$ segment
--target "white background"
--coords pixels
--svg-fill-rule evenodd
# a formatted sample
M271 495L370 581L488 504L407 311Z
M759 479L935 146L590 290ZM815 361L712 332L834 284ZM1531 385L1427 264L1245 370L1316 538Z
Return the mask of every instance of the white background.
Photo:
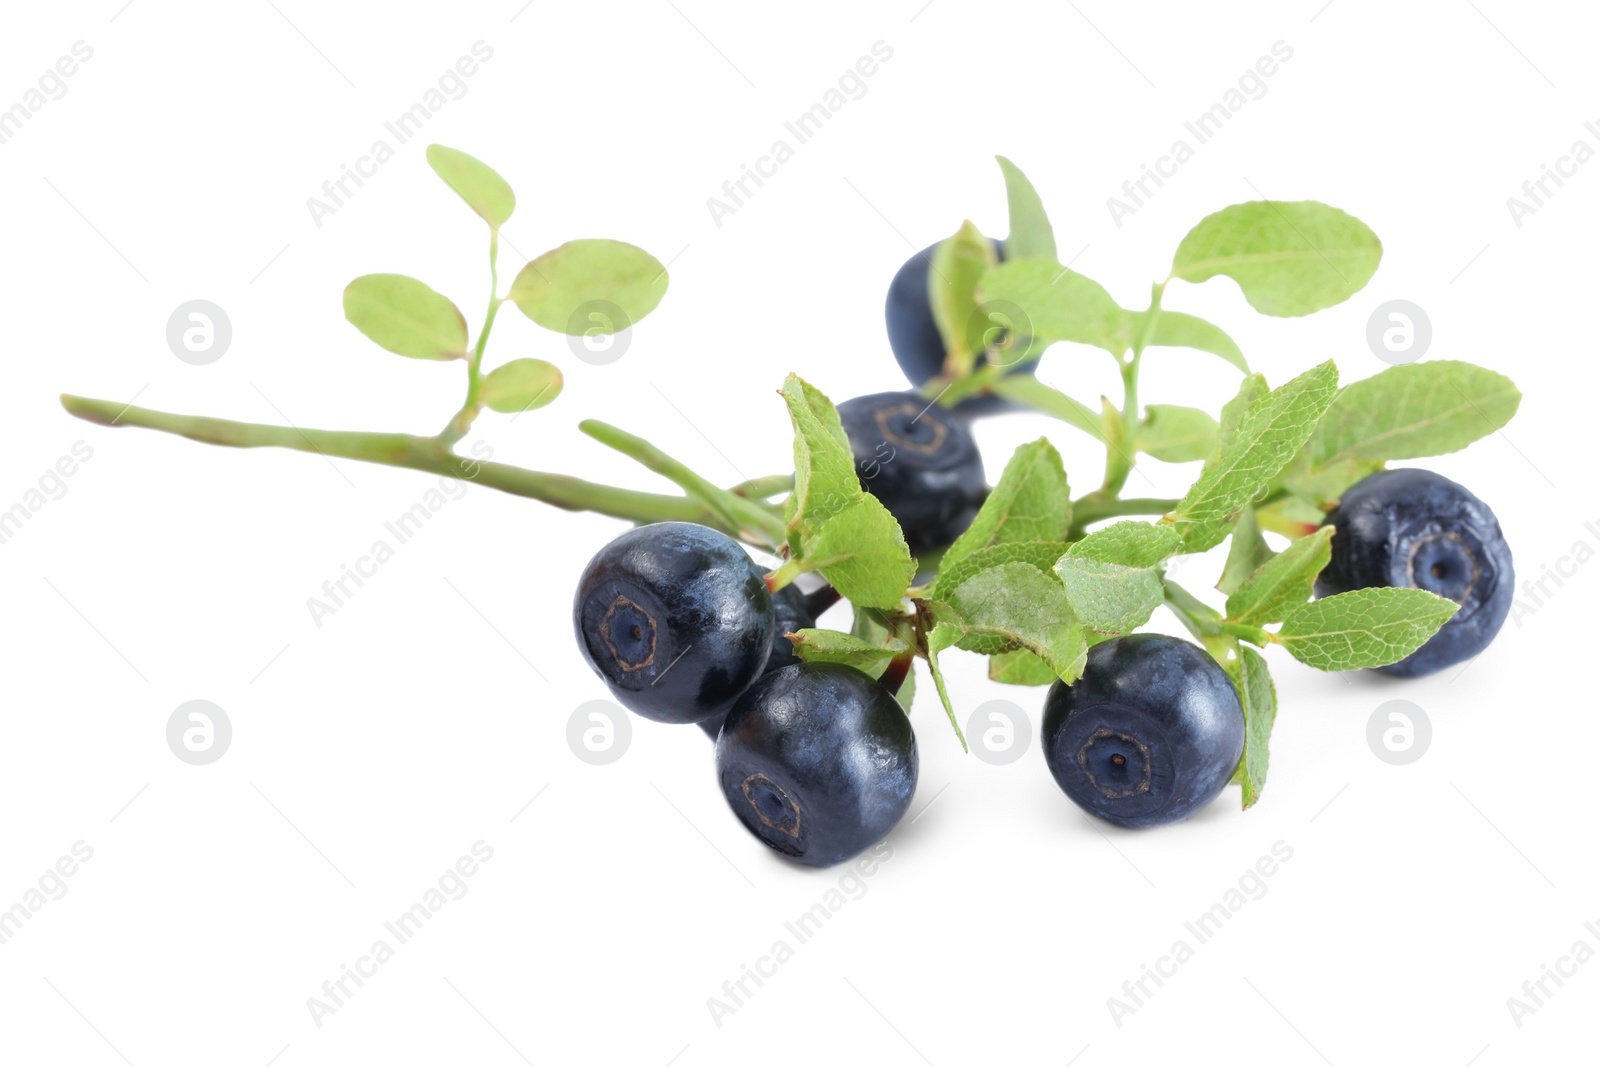
M1327 200L1365 219L1386 245L1382 270L1349 304L1300 321L1256 317L1228 280L1169 289L1167 305L1219 321L1275 384L1331 355L1349 381L1383 369L1363 340L1372 308L1405 297L1432 316L1434 357L1470 359L1514 376L1527 398L1506 432L1429 465L1468 484L1498 511L1525 579L1600 536L1591 461L1593 251L1600 164L1586 166L1519 228L1505 202L1581 137L1598 149L1593 13L1578 5L1475 3L1032 4L951 0L770 6L713 2L365 4L105 0L9 10L0 44L0 106L10 106L79 39L94 55L0 152L6 348L0 510L17 502L81 439L94 454L0 551L8 671L0 765L0 909L16 902L80 839L94 855L0 952L0 1061L69 1064L604 1063L1116 1063L1180 1056L1190 1062L1509 1064L1590 1060L1600 965L1586 965L1518 1028L1505 1003L1600 921L1593 829L1592 565L1581 565L1467 670L1410 683L1320 675L1272 652L1282 702L1265 799L1241 815L1234 789L1187 824L1139 834L1091 824L1057 791L1036 751L1006 768L963 757L921 674L921 788L889 862L737 1012L715 1025L706 1005L842 877L787 866L749 838L724 808L700 731L635 721L631 748L609 767L580 763L565 743L571 710L606 693L576 654L567 607L578 569L621 525L472 487L319 628L305 604L433 485L431 476L283 452L236 452L72 421L55 402L61 391L248 420L433 433L461 400L460 368L390 357L342 321L340 288L367 271L410 272L455 298L475 327L486 296L482 227L424 165L425 140L458 146L494 164L519 192L504 267L575 237L618 236L671 261L671 291L618 364L590 367L507 306L489 360L542 355L567 371L566 394L517 422L488 414L472 432L503 460L659 490L665 484L576 433L579 418L602 417L645 434L719 482L787 470L789 442L776 387L793 368L837 399L902 385L883 336L881 297L898 264L969 217L994 236L1006 229L997 151L1027 170L1051 211L1062 256L1138 307L1189 225L1225 204L1260 197ZM1280 39L1294 57L1147 205L1116 227L1105 204ZM894 57L720 229L704 204L881 39ZM480 839L494 858L338 1012L315 1024L306 1005ZM494 57L320 229L305 206L480 39ZM1106 1006L1280 840L1294 857L1120 1029ZM1218 407L1237 375L1209 356L1162 349L1146 360L1145 400ZM1099 478L1098 446L1060 423L1016 416L978 427L993 477L1014 445L1050 433L1081 492ZM1365 725L1378 704L1403 695L1427 710L1435 739L1418 763L1390 767L1368 751ZM164 341L171 310L196 297L221 304L234 325L232 348L210 367L180 363ZM225 708L235 737L220 762L193 768L167 750L167 717L195 697ZM1116 387L1105 355L1058 348L1041 376L1085 400ZM1043 693L988 684L979 658L950 657L960 713L1002 696L1036 712ZM1130 491L1176 495L1196 471L1146 462ZM1209 590L1219 559L1179 567L1190 588Z

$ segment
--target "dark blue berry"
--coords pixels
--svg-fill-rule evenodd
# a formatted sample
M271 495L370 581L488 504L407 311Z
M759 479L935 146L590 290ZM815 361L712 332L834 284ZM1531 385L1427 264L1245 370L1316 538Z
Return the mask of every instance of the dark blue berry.
M795 655L787 634L815 626L816 620L809 609L806 596L797 585L790 584L772 596L775 624L770 653L763 673L801 662ZM720 714L700 720L699 725L713 740L717 736L726 715Z
M981 456L965 422L913 392L889 392L853 398L838 405L838 413L852 449L862 487L878 498L898 521L913 553L920 554L949 546L970 524L988 491Z
M917 785L918 759L915 738L905 712L890 693L869 676L847 665L803 662L768 672L734 705L717 739L716 762L720 786L735 814L750 832L777 852L807 865L826 867L848 860L884 837L906 813Z
M946 354L945 346L931 308L928 282L936 245L916 253L901 266L891 282L885 304L885 317L890 347L907 380L918 387L942 372ZM1008 410L1015 406L997 396L989 395L970 398L956 405L955 410L968 417ZM1037 359L1019 365L1011 373L1033 373L1037 366ZM997 258L1004 259L1002 242L994 241Z
M622 705L647 718L668 723L690 723L724 713L762 672L772 645L775 626L773 604L762 573L740 545L720 532L692 523L672 522L641 526L619 536L594 556L581 575L573 606L574 627L585 658Z
M1210 656L1193 644L1161 634L1138 634L1108 640L1091 648L1083 676L1070 686L1056 681L1047 694L1042 731L1046 761L1060 788L1086 812L1123 827L1144 828L1183 820L1216 797L1233 776L1244 747L1243 709L1229 676Z
M1457 613L1419 651L1379 671L1402 677L1421 677L1476 656L1493 640L1507 617L1514 594L1513 558L1493 511L1466 488L1429 470L1407 468L1373 473L1346 492L1326 521L1336 528L1330 563L1318 577L1315 592L1322 597L1360 588L1383 586L1424 589L1460 604Z

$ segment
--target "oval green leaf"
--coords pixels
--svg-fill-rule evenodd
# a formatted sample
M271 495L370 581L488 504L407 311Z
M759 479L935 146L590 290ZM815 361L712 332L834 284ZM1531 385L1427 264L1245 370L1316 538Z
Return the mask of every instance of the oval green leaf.
M411 358L438 360L464 358L467 350L467 329L465 320L458 308L448 299L417 279L397 274L371 274L355 278L344 291L343 306L346 319L369 338L388 351Z
M481 217L492 227L498 228L508 220L515 208L515 194L507 182L492 168L467 153L438 144L431 144L426 151L427 161L436 173Z
M1203 219L1183 240L1175 255L1170 277L1199 284L1221 273L1235 279L1251 307L1264 314L1282 317L1301 316L1339 304L1364 287L1378 268L1382 253L1381 241L1364 222L1338 209L1315 201L1254 201L1230 206Z
M563 386L563 377L556 365L537 359L526 358L514 360L497 368L483 379L480 390L480 397L483 403L494 411L513 414L545 406L558 396Z
M508 296L533 322L548 329L575 336L597 331L606 335L622 331L643 318L659 304L668 286L667 270L654 256L632 244L608 239L580 239L562 245L528 262L514 281Z
M1005 244L1006 257L1011 260L1030 259L1042 259L1054 262L1058 256L1052 228L1038 193L1022 171L1006 157L996 155L996 159L1002 171L1006 187L1010 228Z

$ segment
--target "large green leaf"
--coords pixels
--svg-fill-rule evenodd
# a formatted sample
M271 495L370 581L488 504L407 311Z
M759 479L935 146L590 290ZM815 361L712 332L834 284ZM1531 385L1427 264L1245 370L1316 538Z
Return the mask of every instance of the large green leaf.
M1339 393L1308 444L1307 452L1313 464L1321 468L1350 460L1393 460L1417 458L1452 453L1505 426L1517 411L1522 396L1511 380L1493 371L1466 362L1436 361L1392 367L1370 378L1350 384Z
M1085 626L1101 634L1126 634L1144 624L1165 599L1160 565L1178 546L1178 536L1171 527L1126 520L1101 530L1072 545L1054 566L1077 616Z
M493 228L501 227L513 213L515 206L515 195L508 183L492 168L467 153L439 144L431 144L426 151L426 158L432 168L468 205Z
M947 568L980 549L999 543L1021 541L1059 541L1063 539L1071 521L1071 499L1067 479L1059 453L1047 439L1041 439L1018 447L970 526L945 553L941 566Z
M1203 219L1182 241L1175 256L1170 276L1199 284L1221 273L1235 279L1251 307L1264 314L1285 317L1305 315L1341 303L1365 286L1377 269L1383 251L1380 240L1363 222L1336 208L1313 201L1254 201L1230 206Z
M1335 394L1337 386L1337 368L1329 360L1248 404L1240 417L1238 427L1216 457L1206 463L1199 478L1172 515L1187 552L1202 552L1221 542L1235 524L1241 511L1264 489L1307 440Z
M344 290L343 305L346 319L369 338L387 350L406 357L435 360L448 360L466 357L468 340L465 320L458 308L448 299L417 279L398 274L379 273L361 276L352 281Z
M1039 195L1022 171L1004 156L995 156L1004 176L1007 194L1010 231L1005 243L1006 256L1010 260L1038 259L1053 262L1057 259L1056 246L1052 228Z
M827 397L796 375L789 374L781 390L794 428L795 487L788 503L787 531L791 548L799 550L826 521L846 508L862 495L853 455L835 409Z
M1264 562L1227 600L1227 613L1230 620L1257 626L1281 621L1310 598L1316 578L1329 562L1334 528L1327 525L1311 536L1294 541L1281 553Z
M1385 587L1357 589L1305 604L1290 613L1276 639L1298 660L1320 670L1335 671L1378 667L1398 662L1425 644L1458 609L1457 604L1421 589Z
M897 522L878 499L862 492L848 507L830 517L806 546L804 558L807 564L820 572L842 596L857 606L898 609L917 570Z
M547 329L577 336L592 332L608 334L620 332L641 320L658 305L668 287L667 270L654 256L632 244L608 239L584 239L568 242L530 261L518 274L507 295L528 318ZM604 310L590 309L592 313L579 314L590 303L603 303Z
M996 654L1023 647L1042 658L1064 681L1073 681L1081 674L1088 649L1082 629L1061 584L1027 563L1017 562L986 569L957 587L946 602L958 617L950 621L962 632L954 643L968 650Z
M1027 318L1032 337L1041 342L1067 341L1093 345L1119 357L1131 344L1128 316L1099 283L1050 261L1039 260L1008 261L990 268L983 276L979 290L984 301L1007 301L1020 309Z

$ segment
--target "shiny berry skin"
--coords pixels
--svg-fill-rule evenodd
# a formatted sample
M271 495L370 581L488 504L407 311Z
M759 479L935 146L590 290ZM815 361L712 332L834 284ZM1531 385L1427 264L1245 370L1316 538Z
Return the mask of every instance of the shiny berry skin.
M946 355L945 346L932 312L929 291L931 264L938 245L933 245L915 254L900 267L891 282L885 304L885 319L890 346L897 362L911 384L918 387L942 372ZM956 405L955 410L966 417L1012 410L1016 406L997 396L989 395L970 398ZM1038 364L1036 359L1019 365L1012 373L1033 373ZM993 241L998 261L1004 261L1004 251L1001 241Z
M1349 489L1325 521L1336 528L1330 563L1317 578L1316 595L1327 596L1364 587L1387 586L1424 589L1456 602L1461 608L1423 647L1397 663L1376 669L1400 677L1424 677L1470 658L1487 648L1509 615L1514 593L1513 558L1493 511L1466 488L1429 470L1407 468L1376 472Z
M855 458L861 486L880 500L899 523L913 554L948 547L970 524L988 491L980 451L964 421L913 392L888 392L852 398L838 405L838 412Z
M770 654L762 673L801 662L794 654L793 647L786 635L800 630L815 627L816 620L808 608L806 596L797 585L789 584L772 596L775 624ZM726 715L716 715L700 720L698 725L714 740L717 736Z
M620 703L644 717L667 723L688 723L724 713L762 672L771 648L775 626L773 606L762 572L736 541L708 527L682 522L666 522L636 528L619 536L594 556L582 573L573 604L574 627L582 654Z
M734 813L751 833L778 853L804 864L825 868L852 858L888 834L908 810L918 778L918 756L914 734L905 712L891 694L868 675L842 664L802 663L768 672L734 705L717 739L716 762L719 784Z
M1230 780L1243 753L1244 713L1231 679L1209 655L1191 643L1159 634L1137 634L1105 641L1091 648L1083 676L1070 686L1056 681L1047 694L1042 732L1047 765L1061 789L1086 812L1125 828L1146 828L1183 820L1215 798Z

